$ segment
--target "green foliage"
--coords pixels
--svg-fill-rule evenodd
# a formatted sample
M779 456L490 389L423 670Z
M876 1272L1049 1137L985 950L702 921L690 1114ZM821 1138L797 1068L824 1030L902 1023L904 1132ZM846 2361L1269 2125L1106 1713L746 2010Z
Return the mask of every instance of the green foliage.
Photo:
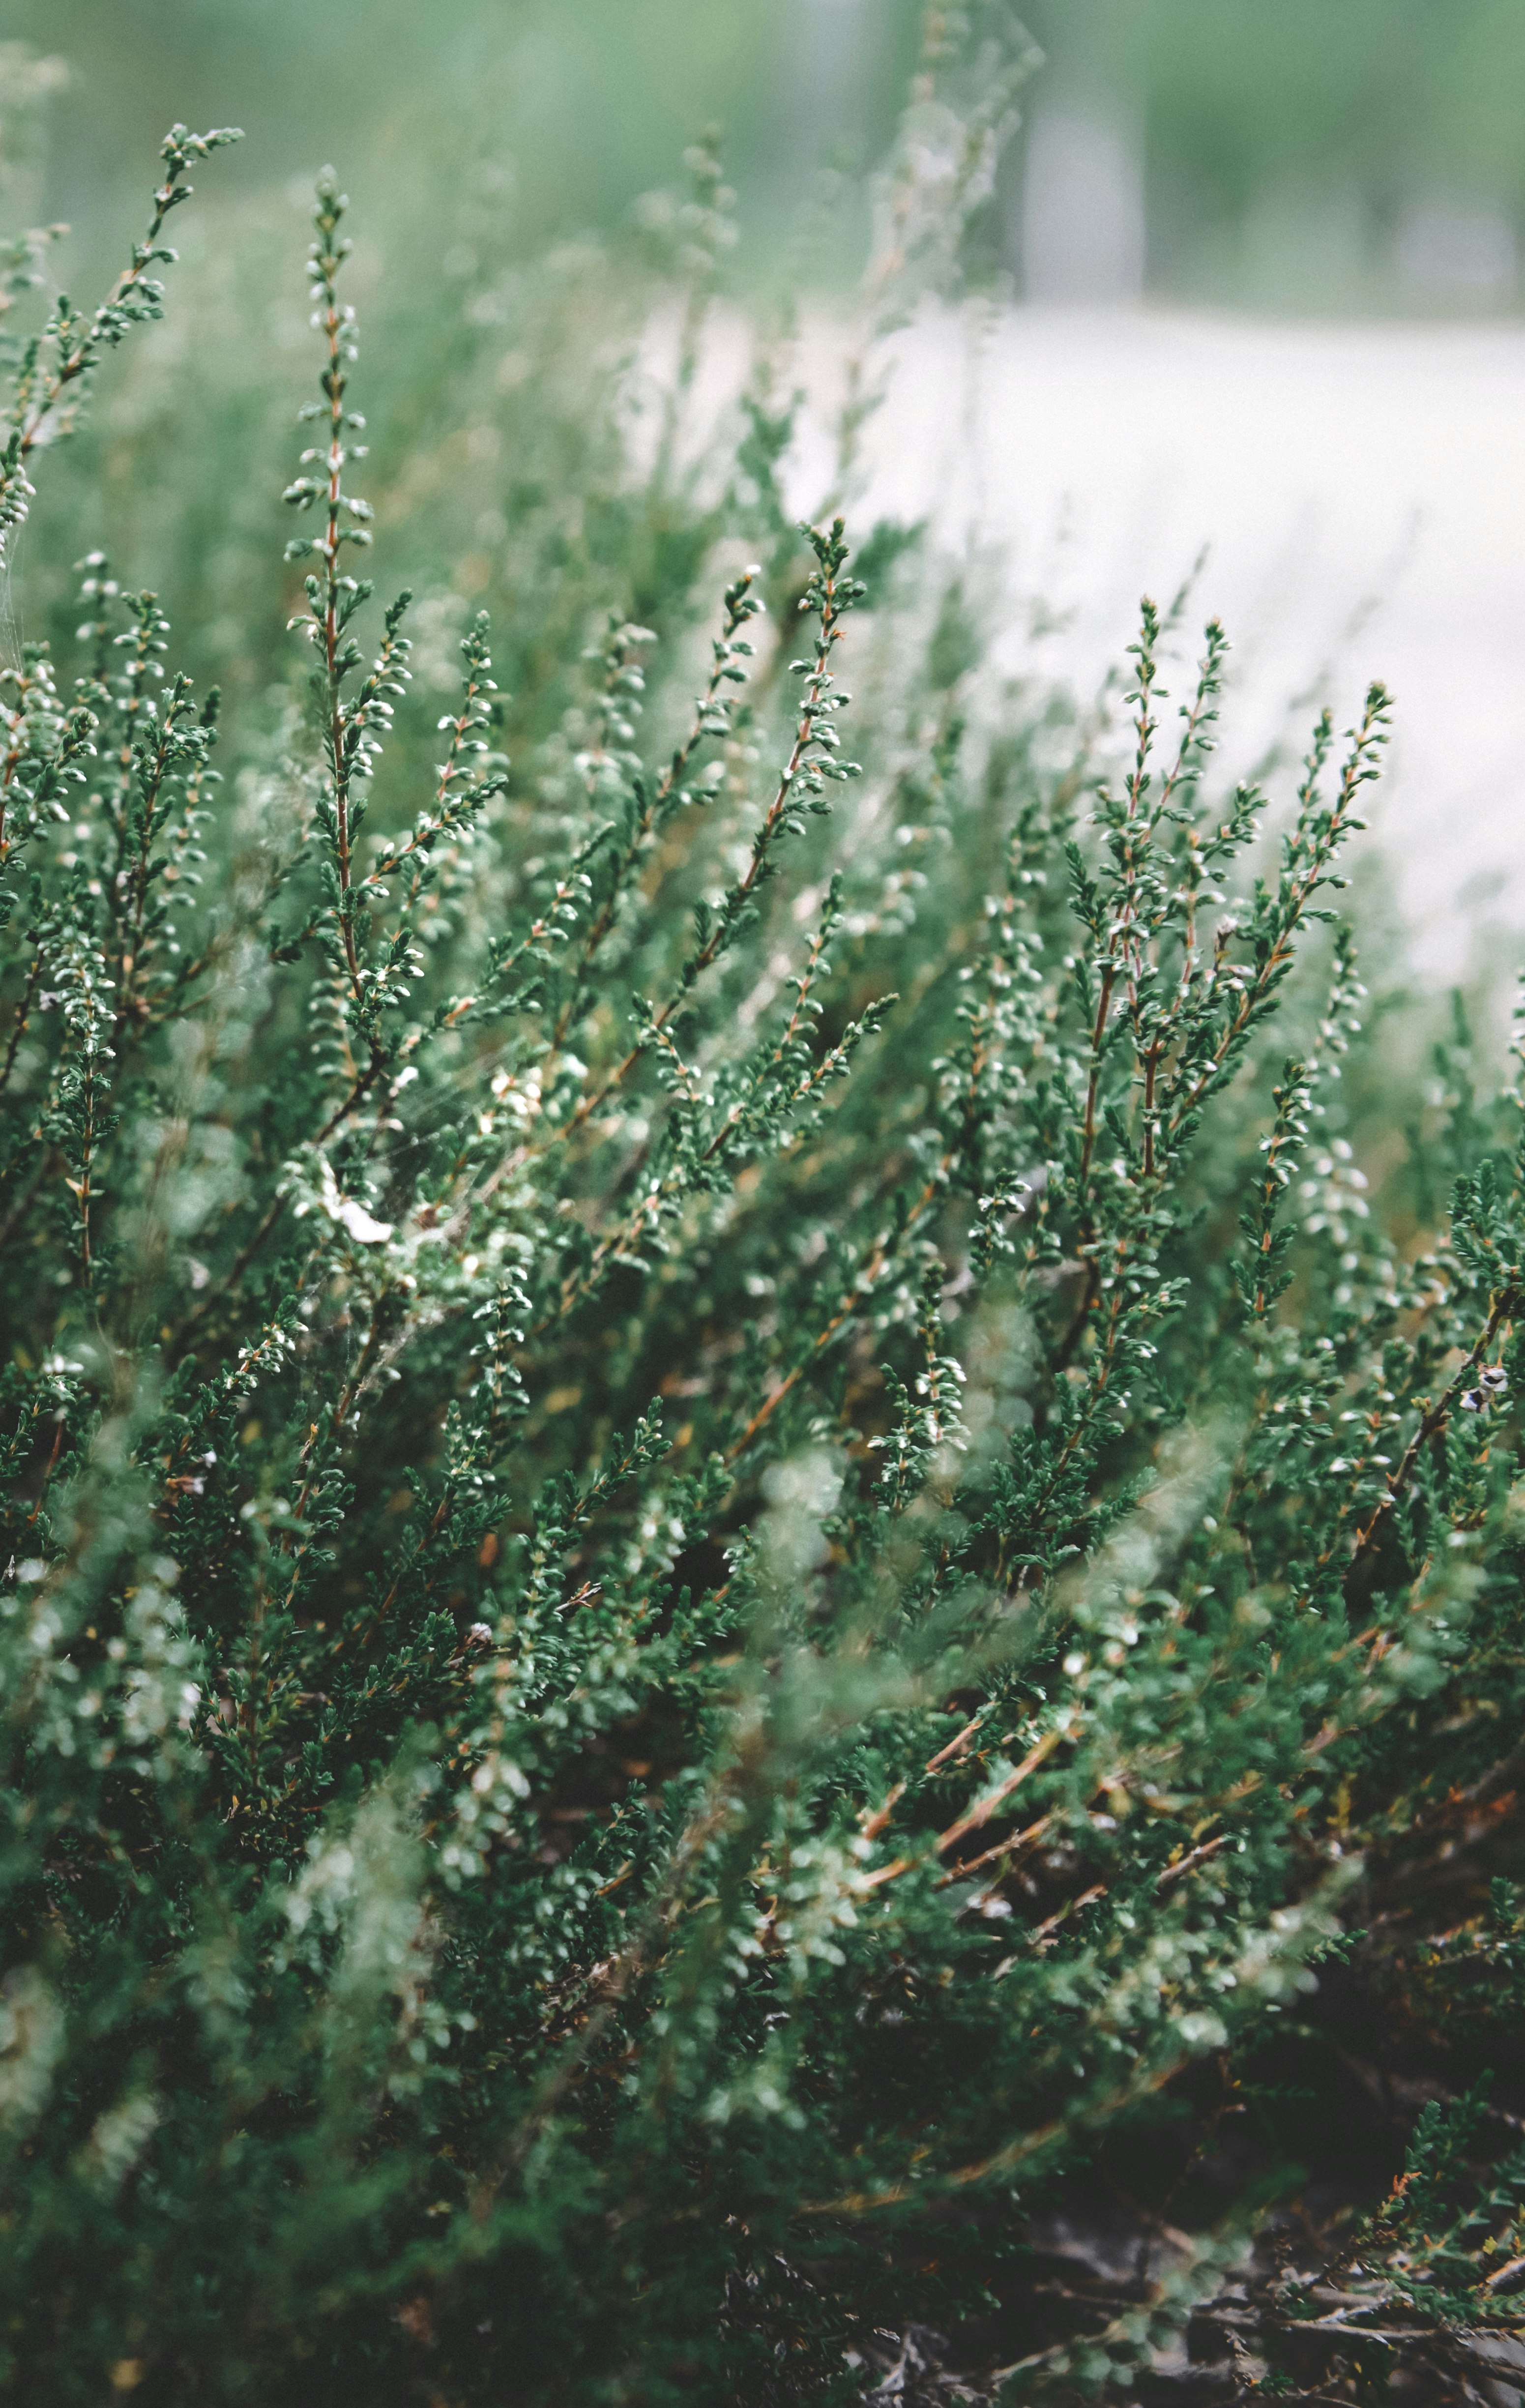
M1388 721L1380 686L1343 739L1326 714L1273 847L1260 795L1211 777L1227 641L1215 623L1172 711L1181 634L1145 603L1120 726L985 678L981 615L902 530L870 536L885 589L866 593L843 527L875 349L982 208L1025 45L995 7L971 11L978 72L937 9L885 202L828 510L787 534L788 341L761 345L736 466L685 417L726 214L713 146L695 152L686 240L624 300L628 326L669 297L683 333L646 472L630 465L630 357L569 394L554 265L519 296L545 351L540 400L462 340L560 480L504 493L503 638L439 595L382 607L356 566L386 515L350 490L364 448L339 189L321 179L309 270L319 360L285 605L309 670L223 721L167 664L165 612L89 554L70 646L29 645L4 676L4 1417L0 2367L17 2396L257 2401L846 2400L863 2395L867 2335L989 2308L1027 2214L1208 2056L1238 2068L1314 1989L1360 1863L1417 1848L1466 1784L1486 1792L1521 1703L1514 1390L1525 1211L1518 1097L1468 1098L1414 1141L1455 1183L1441 1226L1368 1202L1342 1082L1364 1047L1354 942L1331 907ZM13 515L102 352L158 308L159 227L209 137L172 134L148 237L94 319L61 305L16 356L7 473ZM1013 2377L1051 2397L1141 2366L1239 2246L1234 2220L1129 2321ZM424 746L410 692L454 624L458 690ZM1414 2200L1450 2197L1456 2130L1434 2118L1416 2134ZM1502 2230L1503 2192L1459 2208L1464 2233ZM1405 2209L1373 2225L1372 2250L1413 2250Z

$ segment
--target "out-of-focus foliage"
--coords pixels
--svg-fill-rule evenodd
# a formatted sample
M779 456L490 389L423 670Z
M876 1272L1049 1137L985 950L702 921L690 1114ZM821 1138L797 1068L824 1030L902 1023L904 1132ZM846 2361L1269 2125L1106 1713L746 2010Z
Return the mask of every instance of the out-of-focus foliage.
M1083 12L1034 0L1026 18L1058 72L1091 70L1143 97L1158 164L1172 178L1193 179L1225 208L1242 208L1264 187L1302 179L1316 188L1353 179L1391 202L1421 180L1496 198L1525 211L1525 174L1513 104L1525 68L1525 24L1506 0L1461 0L1440 9L1422 0L1351 0L1331 8L1318 0L1290 0L1273 10L1237 0L1205 13L1187 0L1098 0Z
M1345 310L1518 307L1525 233L1525 153L1518 137L1518 98L1525 77L1525 16L1507 0L1460 0L1441 8L1425 0L1292 0L1272 8L1239 0L1205 10L1186 0L1099 0L1080 10L1058 0L1035 0L1027 19L1049 58L1056 94L1118 115L1142 150L1152 287L1176 295L1240 306Z
M142 126L169 114L237 114L252 139L228 189L268 192L310 174L335 143L338 111L369 240L397 256L423 217L439 257L441 190L453 165L483 154L516 161L521 246L576 225L611 224L703 123L722 120L750 236L738 272L755 285L777 261L798 186L824 163L876 157L888 139L917 42L915 0L462 0L431 11L400 0L334 0L319 10L292 0L10 0L5 30L70 62L75 140L56 146L41 208L79 227L80 254L94 276L133 187ZM1478 289L1462 262L1435 260L1432 281L1394 264L1413 211L1495 212L1503 240L1525 249L1525 165L1518 133L1525 25L1514 0L1032 0L1024 18L1051 64L1047 98L1115 118L1142 154L1151 287L1177 296L1287 308L1517 306L1518 262ZM1007 178L992 249L1020 273L1021 157ZM862 223L817 266L840 290Z
M1365 1131L1392 1171L1374 1210L1349 1096L1375 1087L1355 944L1333 902L1388 730L1387 695L1316 726L1302 781L1273 804L1213 774L1226 638L1146 604L1126 672L1092 710L986 668L991 601L921 530L844 527L887 330L959 277L1030 62L1024 32L994 1L928 13L909 108L880 179L834 466L805 528L783 506L798 362L786 311L758 334L738 408L707 434L696 390L736 206L712 141L617 232L522 255L492 159L461 169L437 277L351 251L338 179L319 178L307 284L255 308L281 227L236 209L200 261L169 248L229 137L171 133L149 231L94 310L52 300L42 236L11 251L1 502L20 632L0 689L0 1307L6 1532L0 1544L0 2386L57 2401L847 2401L870 2387L884 2331L985 2317L1028 2396L1092 2395L1153 2363L1289 2170L1280 2144L1194 2220L1180 2268L1058 2332L1009 2319L1034 2214L1115 2143L1183 2132L1182 2177L1232 2114L1281 2111L1257 2069L1357 1949L1415 2017L1493 2053L1518 1987L1507 1809L1521 1696L1517 1323L1525 1276L1518 1085L1489 1086L1458 1025L1428 1096L1381 1096ZM1411 2173L1344 2256L1358 2351L1382 2311L1425 2332L1506 2326L1518 2184L1475 2162L1476 2090L1416 2127ZM1287 2393L1319 2302L1288 2273L1266 2321ZM167 336L111 398L115 353L168 307Z

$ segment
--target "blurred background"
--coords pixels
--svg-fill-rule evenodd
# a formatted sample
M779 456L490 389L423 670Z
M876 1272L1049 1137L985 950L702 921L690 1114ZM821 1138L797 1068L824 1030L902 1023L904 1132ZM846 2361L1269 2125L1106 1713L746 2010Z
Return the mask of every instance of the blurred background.
M1518 307L1525 216L1525 11L1511 0L1033 0L1021 13L1047 64L1008 159L988 242L1020 298L1075 302L1151 299L1311 315L1504 315ZM517 157L525 236L611 219L662 176L699 126L719 119L751 230L754 275L822 156L873 158L885 148L917 50L920 0L450 0L444 7L407 0L6 0L0 28L69 65L73 138L52 151L42 180L44 210L76 225L86 258L138 183L143 142L167 111L191 122L238 121L251 139L230 175L253 187L302 174L335 150L363 208L385 214L417 206L462 153L506 144Z
M1067 674L1084 683L1118 652L1138 591L1173 592L1206 547L1195 591L1237 638L1244 747L1270 746L1288 711L1333 685L1348 716L1368 673L1395 687L1400 730L1382 835L1421 957L1442 968L1525 922L1525 6L1494 0L1029 0L1021 17L1041 54L974 240L965 297L928 305L895 340L899 366L865 441L866 507L999 558L1014 606L1002 637L1015 666L1039 615ZM153 340L237 351L245 326L293 351L304 340L299 214L315 167L333 157L355 203L357 287L374 352L407 353L380 391L383 442L425 424L453 372L438 297L590 229L620 228L705 125L722 123L741 237L723 269L736 308L764 308L788 260L805 274L808 381L825 396L840 366L839 317L870 238L869 167L889 143L921 38L919 0L2 0L7 74L54 85L40 112L7 115L7 215L69 221L63 273L85 295L109 272L165 122L239 122L248 135L179 222L189 267L238 249L217 310ZM169 539L150 489L192 434L183 424L132 451L132 425L164 411L150 380L120 402L111 543L133 579L176 578L154 555ZM209 364L203 406L228 416L230 456L277 455L283 440L229 364ZM800 246L800 213L818 205L825 170L834 212L830 239ZM813 498L809 421L795 470L802 508ZM722 340L709 374L715 407L727 390Z

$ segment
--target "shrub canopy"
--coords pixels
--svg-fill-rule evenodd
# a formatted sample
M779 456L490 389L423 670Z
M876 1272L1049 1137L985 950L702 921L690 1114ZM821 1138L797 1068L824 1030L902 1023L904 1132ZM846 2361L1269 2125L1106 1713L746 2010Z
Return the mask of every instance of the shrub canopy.
M1020 2396L1079 2397L1146 2365L1290 2177L1267 2057L1346 1958L1472 2070L1521 1978L1505 1815L1521 1699L1515 1326L1524 1271L1519 1082L1480 1095L1455 1039L1397 1163L1338 888L1388 724L1381 687L1269 798L1213 774L1227 639L1145 603L1126 671L1091 711L985 667L990 596L916 530L845 531L882 334L957 266L959 231L983 205L1023 54L935 16L902 143L888 171L828 507L797 530L782 498L795 409L786 329L763 340L737 422L696 443L688 410L730 207L712 148L625 251L556 257L479 294L450 375L459 422L426 457L511 459L496 529L503 637L452 593L372 595L360 375L338 184L319 181L309 269L316 378L291 505L290 641L309 674L244 695L232 730L180 672L162 603L87 557L72 640L25 643L3 672L4 1540L0 2362L14 2391L66 2401L850 2401L887 2364L875 2336L984 2317ZM1469 2176L1488 2108L1427 2106L1404 2180L1338 2262L1414 2332L1507 2319L1516 2170ZM148 236L93 318L60 304L14 346L0 519L12 538L105 356L162 305L163 224L223 135L172 133ZM1021 2324L1033 2217L1142 2135L1162 2256L1088 2323ZM648 368L605 333L647 324L669 295L676 359L638 473L627 408ZM1290 2273L1266 2305L1265 2347L1318 2315ZM1262 2155L1224 2155L1224 2119L1255 2114ZM41 250L10 254L22 323ZM1355 1149L1389 1168L1374 1209Z

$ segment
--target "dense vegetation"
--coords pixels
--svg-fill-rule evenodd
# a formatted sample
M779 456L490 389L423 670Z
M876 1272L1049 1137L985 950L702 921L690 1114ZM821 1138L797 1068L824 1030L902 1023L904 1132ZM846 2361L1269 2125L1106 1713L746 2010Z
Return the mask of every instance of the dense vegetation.
M1226 2386L1318 2399L1372 2395L1399 2350L1447 2384L1507 2348L1525 2158L1509 2156L1522 1953L1510 1819L1521 1694L1517 1312L1525 1273L1520 1082L1481 1083L1459 1022L1429 1091L1396 1099L1335 899L1389 719L1380 686L1270 799L1213 774L1227 639L1146 604L1122 676L1091 710L986 671L988 596L913 530L845 530L882 335L957 265L990 184L1027 50L998 11L937 11L886 176L831 493L802 530L783 501L795 405L788 322L762 337L738 419L704 438L689 408L731 204L712 145L614 251L567 250L474 293L421 484L387 462L396 507L451 525L453 465L501 463L491 566L411 602L359 574L390 514L360 498L363 380L338 183L319 181L309 265L314 359L284 595L296 671L245 688L231 727L179 671L164 607L88 554L69 636L21 644L3 674L0 1143L5 1250L0 2364L7 2396L68 2401L783 2401L948 2396L935 2329L1015 2399L1086 2397L1155 2366L1186 2319ZM98 311L35 310L43 238L17 242L0 519L11 541L99 369L163 300L164 226L223 136L174 130L148 234ZM1378 2014L1407 2049L1392 2163L1368 2143L1293 2210L1331 2068L1366 2056ZM1124 2276L1065 2289L1038 2236L1097 2198L1126 2201L1138 2248ZM273 494L226 499L279 550ZM671 366L653 400L650 327L669 328ZM461 599L491 582L502 626Z

